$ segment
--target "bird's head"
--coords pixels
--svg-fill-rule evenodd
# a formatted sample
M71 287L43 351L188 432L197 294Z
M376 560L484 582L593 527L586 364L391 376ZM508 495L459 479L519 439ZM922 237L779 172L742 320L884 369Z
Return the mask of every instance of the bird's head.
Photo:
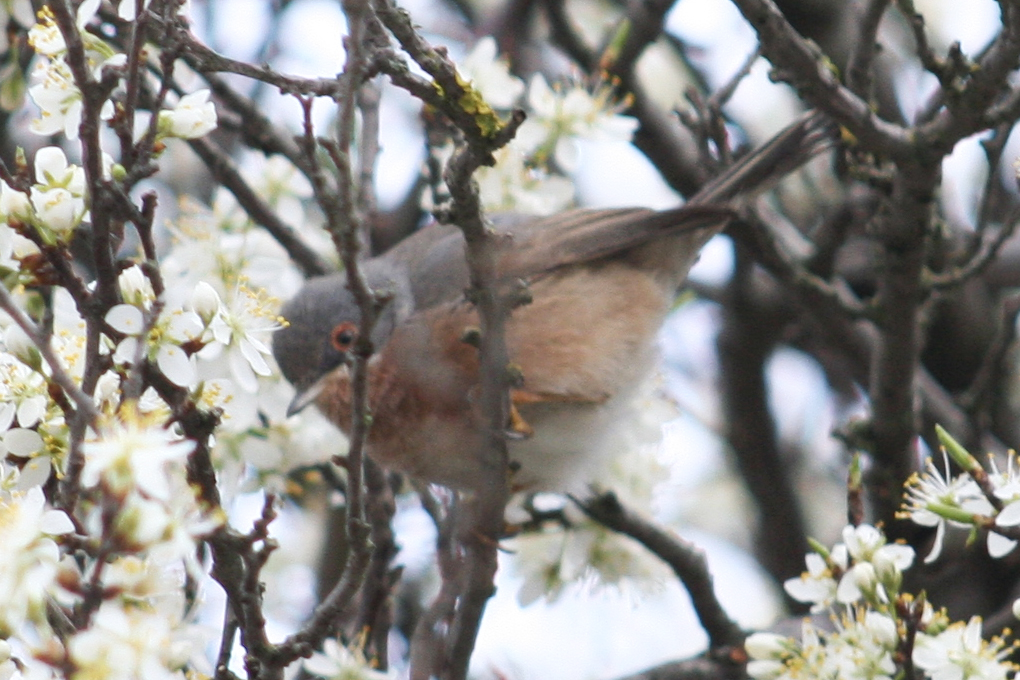
M273 354L283 374L297 392L288 409L289 416L314 402L324 385L324 377L351 361L351 353L363 329L361 312L347 285L347 274L338 273L309 280L297 294L282 309L281 314L289 325L273 334ZM411 311L413 304L406 278L382 261L374 260L364 264L363 273L372 289L388 298L371 333L371 340L376 351L383 347L395 328Z

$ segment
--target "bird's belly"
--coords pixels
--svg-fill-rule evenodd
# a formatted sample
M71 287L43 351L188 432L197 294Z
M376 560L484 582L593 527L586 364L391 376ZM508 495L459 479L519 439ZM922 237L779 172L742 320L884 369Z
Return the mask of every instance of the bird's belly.
M583 492L590 484L602 478L609 460L633 446L640 405L633 389L600 403L541 403L521 406L518 411L534 432L526 439L508 441L510 487L516 491ZM368 454L384 466L427 481L461 489L477 488L480 477L486 474L481 457L485 440L476 418L465 414L461 417L428 415L415 422L413 426L396 431L377 430L369 437Z
M582 493L593 483L604 479L609 461L648 439L646 433L639 431L641 401L637 396L645 391L639 388L647 383L648 378L632 383L631 387L600 403L546 403L523 406L518 410L535 432L530 438L509 442L509 456L516 469L512 478L512 486L518 490ZM653 436L659 437L657 428Z
M657 355L652 347L630 356L627 379L617 385L617 392L603 400L545 401L517 404L518 413L533 433L527 439L509 439L510 485L514 490L580 492L602 475L609 459L633 446L642 402ZM462 489L477 488L479 479L486 474L482 460L482 448L485 444L483 418L469 398L447 409L435 409L436 404L416 396L417 408L408 403L409 394L403 403L402 414L415 416L394 428L381 412L369 434L368 453L382 465L428 481Z
M470 418L426 415L402 431L397 432L370 434L367 451L370 456L383 466L429 482L460 489L476 488L483 473L480 456L484 439L479 428Z
M621 442L615 433L631 427L634 397L654 365L656 333L670 303L670 292L654 277L621 261L570 269L533 283L534 302L514 310L507 323L506 339L510 362L522 372L523 382L514 390L518 411L533 434L525 440L511 440L508 445L513 472L510 481L514 488L541 491L581 490L578 485L594 480L609 454L620 451ZM478 410L478 350L463 341L464 330L479 323L473 308L464 302L424 311L398 328L379 362L392 368L386 373L376 372L373 382L373 423L367 452L383 465L432 482L460 488L476 488L485 468L480 453L484 444L484 416ZM385 354L400 344L400 358Z

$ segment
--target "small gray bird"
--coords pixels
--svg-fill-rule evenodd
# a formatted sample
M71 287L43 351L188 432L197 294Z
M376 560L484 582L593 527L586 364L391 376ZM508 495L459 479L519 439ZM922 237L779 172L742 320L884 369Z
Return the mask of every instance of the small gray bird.
M533 301L513 311L505 328L509 358L523 373L523 382L511 392L511 428L519 435L509 442L515 489L564 490L606 447L607 435L654 366L656 335L701 247L724 226L733 213L724 207L727 201L751 195L793 170L832 144L833 126L817 114L807 114L701 190L685 207L658 212L645 209L573 210L543 218L504 216L494 219L494 228L510 237L497 251L497 270L501 279L527 281ZM386 253L363 263L364 273L371 287L394 292L371 336L376 352L369 362L369 404L373 418L365 451L382 466L458 489L474 489L483 471L478 456L485 432L477 405L479 365L477 349L464 341L465 329L478 326L476 310L463 296L468 283L463 236L456 226L433 224L417 232ZM291 413L313 403L345 432L350 432L350 352L360 330L360 312L346 286L346 274L314 278L281 310L290 325L276 333L272 349L284 375L297 389Z

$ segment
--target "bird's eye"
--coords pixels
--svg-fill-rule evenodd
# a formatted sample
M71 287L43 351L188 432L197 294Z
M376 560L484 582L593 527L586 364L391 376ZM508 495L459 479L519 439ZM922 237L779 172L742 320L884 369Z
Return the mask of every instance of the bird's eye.
M346 352L350 350L358 336L358 330L356 324L349 322L343 322L334 327L330 337L333 348L340 352Z

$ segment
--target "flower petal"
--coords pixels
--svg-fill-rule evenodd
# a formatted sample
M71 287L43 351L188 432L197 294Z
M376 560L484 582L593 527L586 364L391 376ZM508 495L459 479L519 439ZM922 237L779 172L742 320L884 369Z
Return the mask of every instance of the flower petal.
M1005 506L996 517L995 522L997 526L1007 527L1020 525L1020 501L1015 501Z
M111 327L120 332L130 336L136 336L142 332L144 325L144 317L142 313L138 308L128 304L118 304L110 309L106 315L105 320Z
M161 347L157 355L156 361L159 368L168 379L175 384L184 387L190 387L198 379L195 367L189 356L179 346L167 344Z
M989 531L987 539L987 547L989 555L994 558L1000 558L1010 553L1017 546L1017 541L1005 537L993 531Z

